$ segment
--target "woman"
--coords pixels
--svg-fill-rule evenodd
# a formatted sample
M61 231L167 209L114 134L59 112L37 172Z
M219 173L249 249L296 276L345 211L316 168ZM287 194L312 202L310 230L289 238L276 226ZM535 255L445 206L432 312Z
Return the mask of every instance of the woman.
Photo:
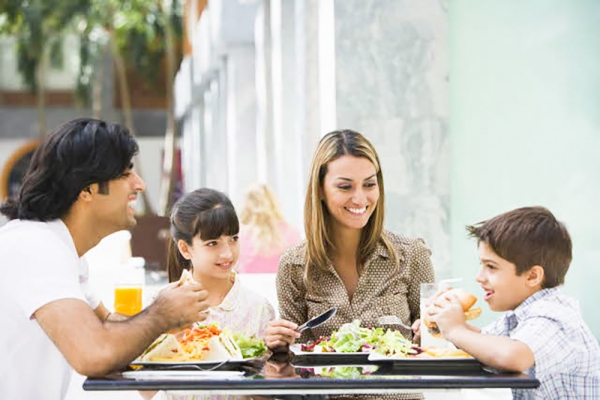
M242 225L240 231L240 256L237 269L241 273L276 273L281 255L286 248L299 242L300 236L297 230L285 221L272 191L265 184L254 184L246 193L244 204L240 213L240 221Z
M434 274L428 250L421 239L410 238L384 230L384 182L379 159L372 144L358 132L344 130L329 133L321 139L313 159L304 210L306 240L287 250L281 259L277 276L277 288L281 319L270 322L265 334L267 346L274 350L285 349L296 341L304 342L328 335L343 324L359 318L363 326L378 326L378 317L392 315L400 317L404 323L418 328L420 283L434 281ZM335 316L317 328L299 333L296 326L334 306L339 308ZM414 333L399 326L391 326L411 338Z

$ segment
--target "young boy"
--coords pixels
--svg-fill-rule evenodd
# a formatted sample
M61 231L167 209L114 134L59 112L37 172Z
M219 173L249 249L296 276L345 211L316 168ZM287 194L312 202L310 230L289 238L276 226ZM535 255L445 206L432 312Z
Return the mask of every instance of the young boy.
M600 399L600 347L582 318L576 301L564 295L560 289L571 261L571 240L567 229L547 209L540 207L525 207L508 212L476 225L467 227L470 235L478 240L479 255L482 267L476 279L485 291L484 299L493 311L507 311L498 321L481 330L465 322L461 305L454 296L442 296L428 310L432 322L436 322L444 337L488 366L503 370L522 371L537 378L541 385L535 390L513 389L514 399Z

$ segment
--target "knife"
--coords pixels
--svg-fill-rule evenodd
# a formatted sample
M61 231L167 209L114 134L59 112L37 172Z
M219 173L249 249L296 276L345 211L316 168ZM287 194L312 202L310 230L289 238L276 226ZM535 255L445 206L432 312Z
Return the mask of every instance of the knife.
M311 319L298 327L297 330L301 332L307 329L311 329L316 327L320 325L328 320L335 315L337 311L337 307L333 307L325 312Z

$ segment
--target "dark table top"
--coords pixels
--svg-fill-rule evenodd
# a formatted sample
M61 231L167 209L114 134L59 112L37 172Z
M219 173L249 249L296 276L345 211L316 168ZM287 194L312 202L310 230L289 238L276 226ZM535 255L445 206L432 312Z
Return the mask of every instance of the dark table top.
M532 389L539 386L539 381L527 375L518 373L496 373L486 369L474 359L448 359L444 360L424 359L404 359L389 361L367 361L366 357L344 356L331 357L316 355L299 357L288 354L279 354L267 359L259 359L244 363L223 364L219 369L243 371L243 375L228 378L220 375L199 378L190 376L171 379L156 377L149 379L132 379L123 377L121 373L112 374L102 378L88 378L83 385L84 390L189 390L199 394L278 395L375 394L399 393L428 389L499 388L513 388ZM152 370L146 367L142 371Z

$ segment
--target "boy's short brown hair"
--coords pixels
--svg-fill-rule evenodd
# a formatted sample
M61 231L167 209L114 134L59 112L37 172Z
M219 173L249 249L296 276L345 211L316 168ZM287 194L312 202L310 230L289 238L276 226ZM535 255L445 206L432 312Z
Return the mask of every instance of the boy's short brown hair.
M572 259L572 244L570 236L565 226L547 209L543 207L523 207L499 215L491 219L471 226L467 226L470 236L478 239L478 243L483 241L488 244L497 255L516 265L516 274L520 275L535 265L541 266L544 270L544 280L541 288L551 288L564 283L564 279Z

